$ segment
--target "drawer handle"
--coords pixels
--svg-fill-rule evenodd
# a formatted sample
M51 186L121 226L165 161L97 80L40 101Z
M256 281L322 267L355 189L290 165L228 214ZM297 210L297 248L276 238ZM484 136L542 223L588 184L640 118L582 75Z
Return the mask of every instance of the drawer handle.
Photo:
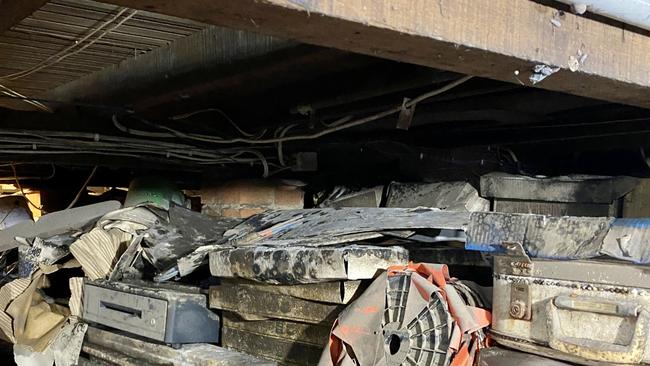
M548 317L547 321L549 341L549 347L564 353L581 357L590 360L623 364L638 364L643 360L650 321L650 313L638 304L627 302L604 301L596 298L559 296L548 302L547 309ZM563 333L559 318L558 309L611 315L622 317L636 317L634 333L628 345L621 345L608 342L581 338L566 337Z
M100 307L103 309L107 309L113 311L118 312L125 315L140 318L142 318L142 311L140 310L121 305L103 301L100 301Z

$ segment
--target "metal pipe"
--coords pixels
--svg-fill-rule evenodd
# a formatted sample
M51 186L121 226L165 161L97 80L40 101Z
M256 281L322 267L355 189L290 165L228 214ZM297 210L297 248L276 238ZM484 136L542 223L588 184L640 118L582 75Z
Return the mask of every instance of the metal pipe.
M620 21L624 23L636 26L650 31L650 0L556 0L572 6L575 12L581 14L587 11Z

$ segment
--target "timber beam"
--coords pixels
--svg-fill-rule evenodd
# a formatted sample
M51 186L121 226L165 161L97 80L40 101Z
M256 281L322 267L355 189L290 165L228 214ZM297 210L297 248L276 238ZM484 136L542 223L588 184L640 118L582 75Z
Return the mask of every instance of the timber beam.
M99 0L104 2L191 19L198 21L292 39L303 42L446 70L531 86L530 78L536 65L546 65L560 70L537 83L535 87L643 107L650 107L650 37L618 27L568 13L527 0L316 0Z

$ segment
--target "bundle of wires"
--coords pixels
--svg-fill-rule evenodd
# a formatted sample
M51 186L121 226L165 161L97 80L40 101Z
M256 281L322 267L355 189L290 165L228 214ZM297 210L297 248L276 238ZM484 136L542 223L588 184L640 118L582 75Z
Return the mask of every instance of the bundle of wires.
M405 108L413 108L419 103L429 98L436 96L454 88L470 80L473 76L465 76L441 87L413 98L405 100L401 105L383 110L374 114L359 118L349 115L329 123L322 123L326 128L316 132L289 135L290 130L299 128L301 124L295 123L279 126L275 131L273 136L265 138L266 129L256 133L246 132L221 110L216 108L210 108L172 117L169 119L175 121L186 119L199 113L210 112L216 112L236 129L243 137L228 138L191 132L186 132L161 124L156 123L134 116L137 120L145 125L154 129L154 131L131 128L122 123L116 114L112 118L114 126L120 131L135 136L151 138L173 138L219 145L234 144L265 145L275 144L277 151L277 157L282 169L287 168L283 152L283 143L293 141L312 140L343 130L363 125L399 113Z
M263 138L263 134L259 134L258 137L251 137L253 134L248 133L244 135L246 137L226 139L218 136L183 132L167 126L150 122L143 119L138 119L142 122L163 132L156 132L146 131L128 128L119 122L115 115L113 119L115 127L122 131L133 135L149 137L173 137L217 144L235 144L239 143L254 144L273 144L292 141L309 140L315 139L346 129L363 125L400 112L404 108L408 108L413 107L424 100L443 93L471 79L473 76L465 76L442 87L420 95L403 103L403 104L371 115L356 119L351 116L347 116L327 124L325 129L314 133L285 136L289 129L293 127L286 126L280 127L281 131L279 136L271 138ZM236 128L241 131L239 127Z
M264 177L269 175L270 166L276 165L269 162L263 153L257 149L242 147L221 148L217 149L200 147L193 145L150 139L143 139L118 136L102 135L95 133L64 131L0 130L0 154L9 155L40 155L44 156L65 155L97 155L132 158L160 163L171 163L180 165L197 167L209 165L244 164L254 165L259 163L262 167Z

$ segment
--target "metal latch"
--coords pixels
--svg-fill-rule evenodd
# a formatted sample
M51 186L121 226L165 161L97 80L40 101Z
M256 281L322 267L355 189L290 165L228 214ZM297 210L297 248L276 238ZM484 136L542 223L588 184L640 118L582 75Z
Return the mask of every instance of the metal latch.
M532 311L531 296L528 284L520 283L513 283L511 287L510 298L510 302L509 313L512 318L522 320L531 320L532 316Z
M506 251L506 255L500 255L495 257L495 264L497 271L497 273L509 275L526 276L532 276L533 263L525 251L520 243L512 242L503 242L502 246Z
M501 263L499 264L502 269L507 269L508 274L527 277L532 275L533 263L521 244L516 242L504 242L502 244L506 251L507 256L500 257ZM532 304L530 291L528 283L522 282L514 282L511 286L509 314L512 318L522 320L531 320L532 316Z

